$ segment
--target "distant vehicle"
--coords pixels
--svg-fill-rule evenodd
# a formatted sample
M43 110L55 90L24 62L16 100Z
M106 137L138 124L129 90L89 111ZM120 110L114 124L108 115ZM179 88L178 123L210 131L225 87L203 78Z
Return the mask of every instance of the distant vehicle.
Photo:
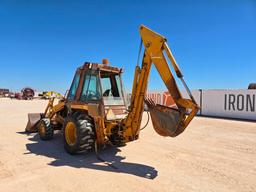
M32 88L26 87L21 90L22 98L23 99L28 100L32 100L35 95L35 92Z
M15 93L13 92L9 92L8 97L12 99L15 98Z
M250 83L248 87L248 89L256 89L256 83Z
M39 96L43 99L49 99L54 97L55 98L60 99L64 97L61 95L61 94L54 91L47 91L49 92L46 91L42 92L42 94L37 95Z
M14 96L15 99L21 100L22 98L22 93L15 93Z
M0 97L6 97L9 93L9 89L0 89Z

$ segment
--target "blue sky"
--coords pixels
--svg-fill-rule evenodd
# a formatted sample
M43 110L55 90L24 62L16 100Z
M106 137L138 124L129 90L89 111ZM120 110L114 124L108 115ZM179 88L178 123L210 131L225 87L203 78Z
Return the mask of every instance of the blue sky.
M25 86L30 86L38 90L55 90L62 92L69 88L75 69L86 61L101 62L102 58L108 58L113 65L123 67L125 71L123 78L127 90L131 89L134 70L136 63L140 40L138 28L140 24L144 24L166 37L176 59L184 73L185 79L192 90L200 88L207 89L226 88L231 89L246 88L250 82L256 82L256 1L252 0L199 0L177 0L173 1L153 0L128 1L123 0L93 1L53 1L0 0L0 87L5 87L14 90L19 90ZM165 88L154 68L151 73L149 90L164 90Z

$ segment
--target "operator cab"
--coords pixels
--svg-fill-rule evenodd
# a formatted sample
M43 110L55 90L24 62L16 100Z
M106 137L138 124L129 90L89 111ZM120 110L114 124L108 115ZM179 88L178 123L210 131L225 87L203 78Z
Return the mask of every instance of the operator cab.
M76 103L89 104L93 103L98 104L104 113L107 120L120 119L124 118L126 115L126 110L125 99L121 77L122 71L123 70L118 68L109 66L107 60L103 60L103 64L90 63L86 62L83 66L77 69L75 76L72 83L71 87L67 96L67 100Z

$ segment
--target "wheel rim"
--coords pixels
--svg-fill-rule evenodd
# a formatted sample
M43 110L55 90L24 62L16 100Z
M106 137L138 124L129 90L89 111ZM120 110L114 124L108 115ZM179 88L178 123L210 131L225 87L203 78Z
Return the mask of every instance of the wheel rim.
M45 128L44 124L45 123L41 122L39 127L39 131L41 136L45 136L46 131Z
M76 142L77 137L76 130L76 125L72 122L68 122L65 129L65 139L68 145L74 145Z

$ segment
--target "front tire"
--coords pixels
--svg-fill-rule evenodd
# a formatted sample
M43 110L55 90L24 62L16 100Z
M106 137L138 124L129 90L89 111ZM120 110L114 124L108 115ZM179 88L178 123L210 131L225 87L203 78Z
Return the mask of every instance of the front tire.
M52 126L49 118L45 118L41 119L39 123L38 130L39 135L42 140L49 140L53 138L54 130L53 126Z
M93 148L95 140L94 126L93 119L89 116L86 114L79 112L75 112L71 117L67 117L65 122L64 125L63 136L64 134L64 147L67 152L71 154L75 154L80 153L87 152Z

